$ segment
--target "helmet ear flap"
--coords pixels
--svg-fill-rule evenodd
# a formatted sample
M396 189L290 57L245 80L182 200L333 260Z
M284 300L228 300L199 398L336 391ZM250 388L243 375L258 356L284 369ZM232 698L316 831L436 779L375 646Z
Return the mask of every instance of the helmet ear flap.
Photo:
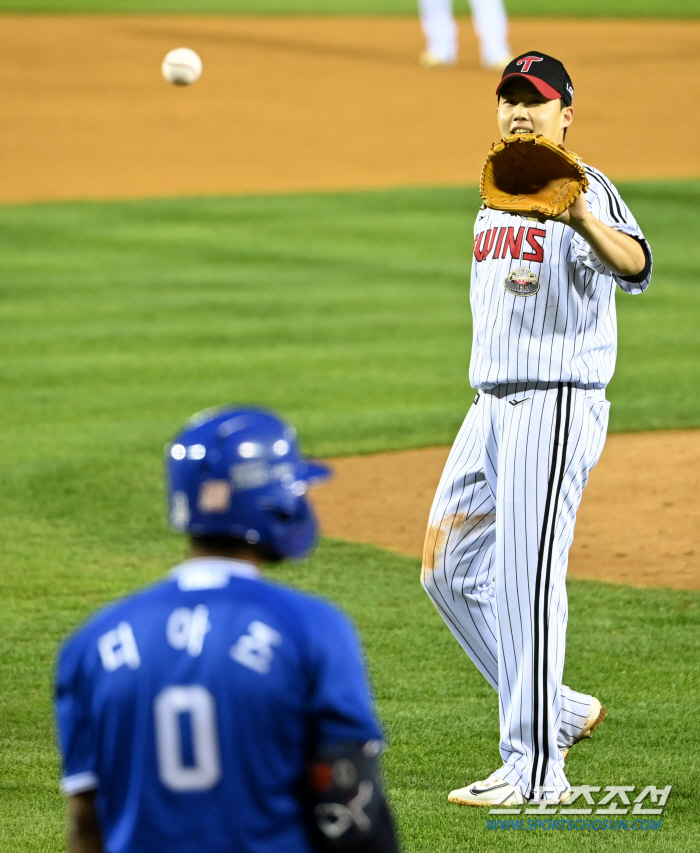
M299 511L299 506L300 498L294 495L286 489L278 488L275 494L269 494L261 496L257 499L256 504L258 509L273 516L278 520L283 522L291 520Z
M312 506L304 496L296 496L287 489L280 487L271 495L261 496L257 503L258 512L266 518L264 540L272 549L284 557L299 558L306 556L315 544L318 533L318 526Z

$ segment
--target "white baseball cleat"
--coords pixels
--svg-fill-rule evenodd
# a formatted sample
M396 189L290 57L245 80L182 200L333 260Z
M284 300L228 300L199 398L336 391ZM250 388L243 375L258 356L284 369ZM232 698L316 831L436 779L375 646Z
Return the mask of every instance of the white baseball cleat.
M451 66L456 63L456 59L453 57L449 57L439 56L427 50L419 55L419 64L424 67L432 67Z
M519 788L503 781L494 775L483 781L478 781L466 787L451 791L448 797L448 801L456 804L470 806L507 806L522 805L524 801L523 795Z
M448 801L456 804L468 806L508 807L524 805L526 801L522 792L518 787L505 782L494 775L483 781L478 781L469 786L451 791L448 797ZM562 804L570 798L571 789L566 789L551 799L543 800L533 800L532 803L552 805Z
M606 710L597 698L593 697L580 735L573 741L572 746L580 742L581 740L591 738L594 730L605 718L607 714ZM571 746L560 750L565 760L568 758Z

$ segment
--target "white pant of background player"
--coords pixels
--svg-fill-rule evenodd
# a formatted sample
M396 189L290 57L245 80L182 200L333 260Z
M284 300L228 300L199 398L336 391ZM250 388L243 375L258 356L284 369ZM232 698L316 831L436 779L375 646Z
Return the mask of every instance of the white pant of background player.
M489 391L480 391L464 422L448 458L432 508L425 546L422 584L459 643L499 695L501 768L492 773L504 782L518 786L527 797L533 791L551 799L544 786L568 789L561 749L571 745L580 734L593 697L574 691L562 684L568 611L565 579L576 514L589 473L598 460L605 441L609 407L603 390L588 390L565 383L530 383L497 386ZM490 768L471 768L486 771L479 779L489 776Z
M502 0L469 0L474 28L480 43L481 62L486 67L501 70L511 58L507 35L507 17ZM435 64L450 64L456 61L458 50L457 26L453 15L452 0L419 0L420 18L426 41L426 54L436 60Z

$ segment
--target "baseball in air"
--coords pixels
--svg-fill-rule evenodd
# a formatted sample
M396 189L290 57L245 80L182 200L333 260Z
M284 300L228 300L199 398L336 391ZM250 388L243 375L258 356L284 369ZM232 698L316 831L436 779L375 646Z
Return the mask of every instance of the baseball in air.
M188 48L181 47L169 51L162 62L162 73L165 80L175 85L185 86L190 85L198 80L202 72L202 60L196 52Z

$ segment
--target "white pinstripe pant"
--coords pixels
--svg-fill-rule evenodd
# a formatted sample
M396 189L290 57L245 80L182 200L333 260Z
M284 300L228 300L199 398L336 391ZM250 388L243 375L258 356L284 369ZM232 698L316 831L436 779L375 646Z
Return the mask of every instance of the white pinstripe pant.
M581 729L592 698L562 685L567 619L566 573L576 514L589 473L598 460L605 441L609 407L603 390L587 390L561 382L502 385L478 394L453 445L434 500L426 538L421 579L428 594L464 650L499 695L501 769L494 775L530 794L547 786L568 787L560 748L570 745Z

